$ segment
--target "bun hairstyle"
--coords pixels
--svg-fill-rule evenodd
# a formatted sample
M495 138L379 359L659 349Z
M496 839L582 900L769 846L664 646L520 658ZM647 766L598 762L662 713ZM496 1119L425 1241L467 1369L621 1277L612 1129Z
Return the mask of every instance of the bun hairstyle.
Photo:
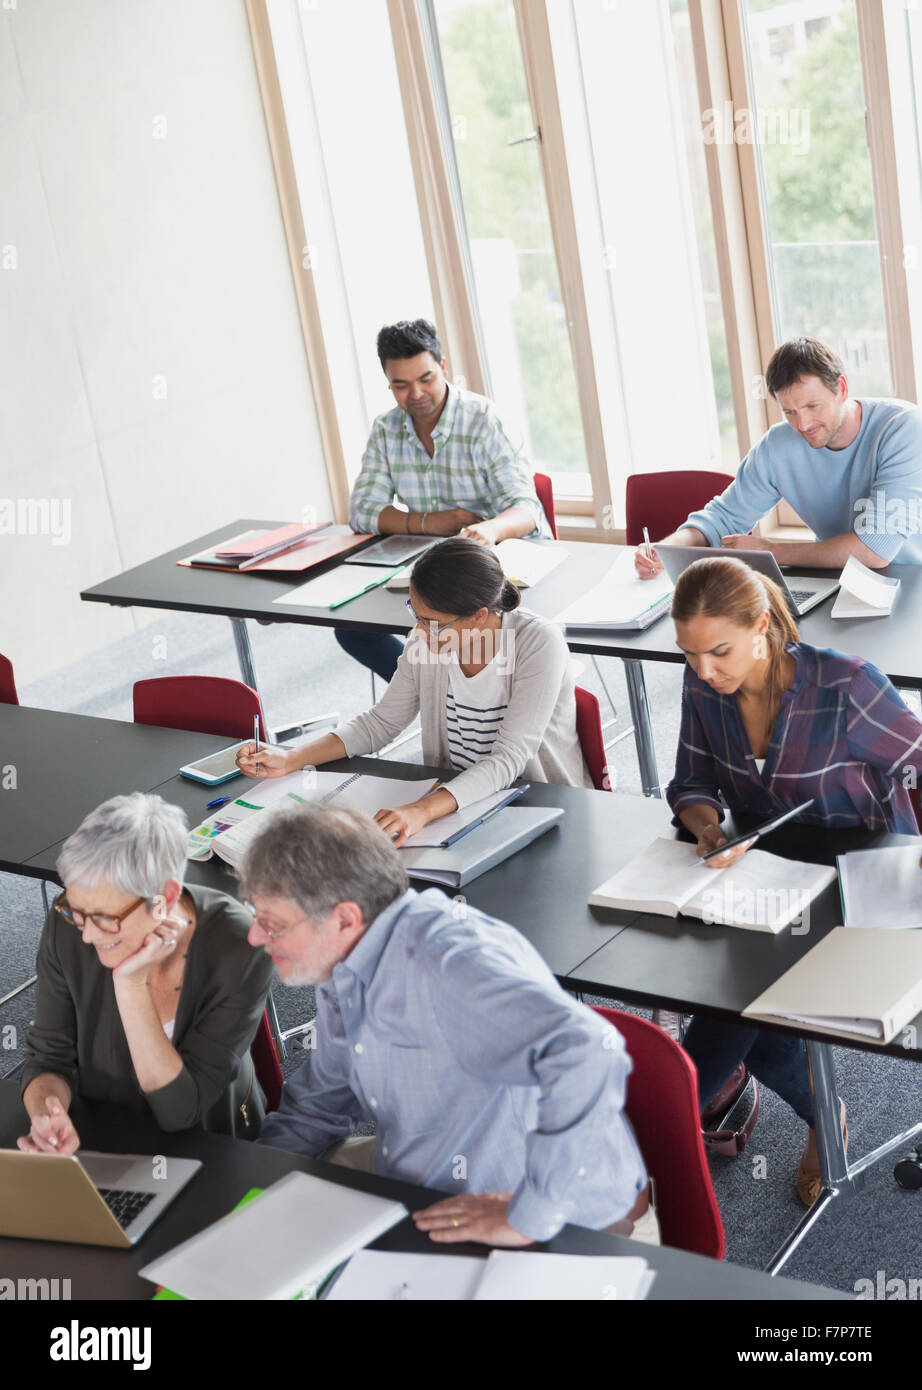
M484 607L495 614L515 610L522 600L519 590L507 579L494 549L469 538L451 537L432 547L417 560L411 572L410 581L413 588L429 607L441 613L470 617Z
M764 611L769 611L769 623L765 634L769 663L769 727L773 727L780 701L780 682L786 643L798 641L799 634L782 590L776 582L758 573L741 560L723 556L697 560L681 574L675 588L671 612L674 622L687 622L699 616L724 619L741 628L753 628Z

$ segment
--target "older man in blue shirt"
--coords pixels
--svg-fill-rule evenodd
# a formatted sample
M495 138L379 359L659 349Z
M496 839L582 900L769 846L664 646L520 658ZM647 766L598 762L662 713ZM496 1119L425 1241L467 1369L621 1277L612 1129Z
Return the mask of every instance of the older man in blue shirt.
M785 421L771 427L743 460L733 483L719 496L693 515L663 543L770 550L781 565L840 568L852 554L870 569L883 568L897 559L902 563L922 563L922 411L909 402L893 399L851 398L842 362L834 351L811 337L787 341L773 354L766 371L766 387L780 405ZM746 533L784 498L818 537L815 541L766 540ZM659 559L640 548L634 558L641 578L651 578L663 569Z
M307 804L272 813L248 851L241 879L256 911L249 940L269 953L285 985L316 985L316 1033L306 1065L285 1084L281 1106L263 1125L261 1142L319 1158L369 1120L375 1123L373 1171L452 1194L413 1217L435 1239L513 1246L551 1238L566 1222L630 1233L632 1221L645 1228L653 1216L643 1162L623 1106L631 1063L618 1031L563 991L534 949L512 928L434 890L411 891L399 855L373 821L348 810Z

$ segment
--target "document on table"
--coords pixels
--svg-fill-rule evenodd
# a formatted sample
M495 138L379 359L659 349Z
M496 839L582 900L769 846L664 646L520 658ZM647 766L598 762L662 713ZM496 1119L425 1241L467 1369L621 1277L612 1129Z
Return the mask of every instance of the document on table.
M361 1250L353 1258L326 1296L331 1301L636 1301L645 1298L656 1274L644 1258L564 1255L525 1251L492 1251L486 1259L448 1254L416 1254Z
M911 845L850 852L837 858L844 925L893 930L922 928L922 869L920 865L922 842Z
M642 630L669 610L673 586L665 572L651 580L639 580L634 569L633 551L626 550L619 554L601 581L556 615L555 621L568 627L604 630Z
M831 611L832 618L856 618L882 616L890 616L901 580L885 576L866 567L853 556L849 556L840 576L840 589Z

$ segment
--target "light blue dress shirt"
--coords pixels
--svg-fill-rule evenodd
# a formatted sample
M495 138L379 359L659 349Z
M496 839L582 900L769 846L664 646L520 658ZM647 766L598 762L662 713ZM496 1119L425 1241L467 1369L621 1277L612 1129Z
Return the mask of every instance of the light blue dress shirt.
M375 919L346 959L334 968L332 980L317 987L316 1043L302 1069L285 1083L281 1107L265 1120L259 1141L316 1157L368 1120L376 1123L375 1172L447 1192L513 1192L507 1220L532 1240L549 1240L567 1221L598 1230L624 1218L648 1182L642 1159L623 1106L631 1064L621 1034L562 989L538 954L515 929L433 889L406 892Z
M854 531L869 548L887 562L922 563L922 411L908 402L892 399L861 399L862 417L857 437L845 450L813 449L786 421L773 426L743 459L734 482L717 498L689 516L685 524L701 530L710 545L719 546L723 535L745 534L784 497L820 540Z

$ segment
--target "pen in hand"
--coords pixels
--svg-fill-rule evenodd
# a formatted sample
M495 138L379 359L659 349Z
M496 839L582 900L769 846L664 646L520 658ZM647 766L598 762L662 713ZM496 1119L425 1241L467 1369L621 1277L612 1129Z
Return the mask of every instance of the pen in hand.
M653 560L652 542L651 544L648 528L644 525L643 530L644 542L645 546L646 557L652 564Z
M258 772L259 765L258 761L259 745L259 718L258 714L254 714L254 760Z

